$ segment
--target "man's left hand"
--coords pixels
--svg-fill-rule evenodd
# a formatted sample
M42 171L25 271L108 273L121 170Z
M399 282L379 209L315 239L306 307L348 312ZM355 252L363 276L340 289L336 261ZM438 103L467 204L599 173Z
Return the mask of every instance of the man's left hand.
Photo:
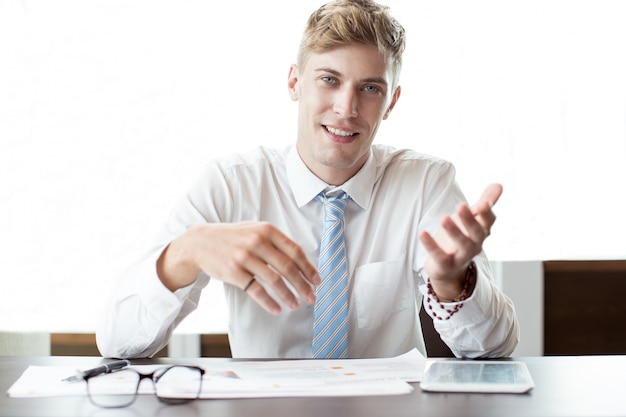
M423 268L430 278L433 289L441 299L454 299L460 294L463 288L463 281L468 267L474 257L482 251L484 241L490 234L491 228L495 222L496 217L492 209L504 190L500 184L491 184L486 188L476 204L470 208L466 203L459 204L454 214L444 216L441 222L441 227L434 236L425 231L419 234L420 241L429 253Z

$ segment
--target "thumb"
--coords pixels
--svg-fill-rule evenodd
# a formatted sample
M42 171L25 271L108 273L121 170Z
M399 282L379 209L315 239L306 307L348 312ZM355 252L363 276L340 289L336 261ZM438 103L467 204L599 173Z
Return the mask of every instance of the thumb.
M496 203L500 197L503 191L502 184L494 183L487 186L483 192L481 196L475 205L474 204L473 211L476 213L481 213L491 209Z

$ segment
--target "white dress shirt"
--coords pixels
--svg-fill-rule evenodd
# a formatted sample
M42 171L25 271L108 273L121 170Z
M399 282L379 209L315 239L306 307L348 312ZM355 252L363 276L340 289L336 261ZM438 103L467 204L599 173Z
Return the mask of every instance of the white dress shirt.
M351 196L345 214L345 230L349 277L349 358L393 357L415 348L426 354L418 314L427 287L420 273L427 254L418 239L419 232L425 229L433 233L438 229L442 216L453 212L457 204L465 199L455 180L455 168L448 162L407 150L397 150L383 145L373 145L368 159L360 171L340 188ZM274 225L302 247L315 266L323 223L323 207L314 197L329 186L310 172L300 158L293 145L281 150L262 148L210 162L202 176L176 208L154 247L145 258L124 273L114 291L111 303L97 330L97 340L100 351L105 357L143 357L153 355L166 345L175 326L196 308L202 290L209 282L209 276L201 273L195 283L172 293L163 286L156 273L156 261L167 244L193 225L206 222L266 221ZM435 320L435 327L456 356L468 357L508 356L518 343L519 331L513 304L493 283L486 257L482 255L475 258L478 269L478 280L473 294L450 320ZM302 302L300 309L293 311L285 306L279 316L269 314L239 288L224 284L224 290L229 310L229 338L233 357L276 358L308 358L312 353L313 306Z

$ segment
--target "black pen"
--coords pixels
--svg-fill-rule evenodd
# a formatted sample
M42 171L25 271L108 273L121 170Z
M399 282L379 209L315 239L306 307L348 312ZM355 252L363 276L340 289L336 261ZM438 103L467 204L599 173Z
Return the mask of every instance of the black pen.
M130 365L130 360L119 360L102 365L95 368L90 369L83 371L78 371L77 374L63 379L63 381L67 381L70 382L82 380L102 374L109 373L113 371L118 370Z

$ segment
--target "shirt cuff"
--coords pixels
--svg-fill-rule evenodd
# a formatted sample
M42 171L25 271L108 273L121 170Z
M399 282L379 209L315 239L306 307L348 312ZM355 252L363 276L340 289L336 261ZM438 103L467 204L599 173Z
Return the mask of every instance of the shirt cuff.
M137 265L136 276L141 278L137 281L142 290L137 293L143 298L142 303L148 308L160 316L168 316L179 311L184 302L192 291L194 283L173 292L168 289L162 282L158 276L157 269L157 262L160 256L167 246L164 246L153 252L142 262Z
M477 311L483 311L477 305L477 298L475 295L479 290L480 272L477 271L476 283L470 296L461 301L455 302L440 302L432 301L428 304L428 283L429 277L422 267L418 272L418 287L423 297L423 307L431 318L440 317L449 317L449 320L437 320L438 322L451 321L455 317L460 315L463 316L463 320L468 320L470 316L473 318L481 315L482 313L477 315ZM450 310L459 310L450 317Z

